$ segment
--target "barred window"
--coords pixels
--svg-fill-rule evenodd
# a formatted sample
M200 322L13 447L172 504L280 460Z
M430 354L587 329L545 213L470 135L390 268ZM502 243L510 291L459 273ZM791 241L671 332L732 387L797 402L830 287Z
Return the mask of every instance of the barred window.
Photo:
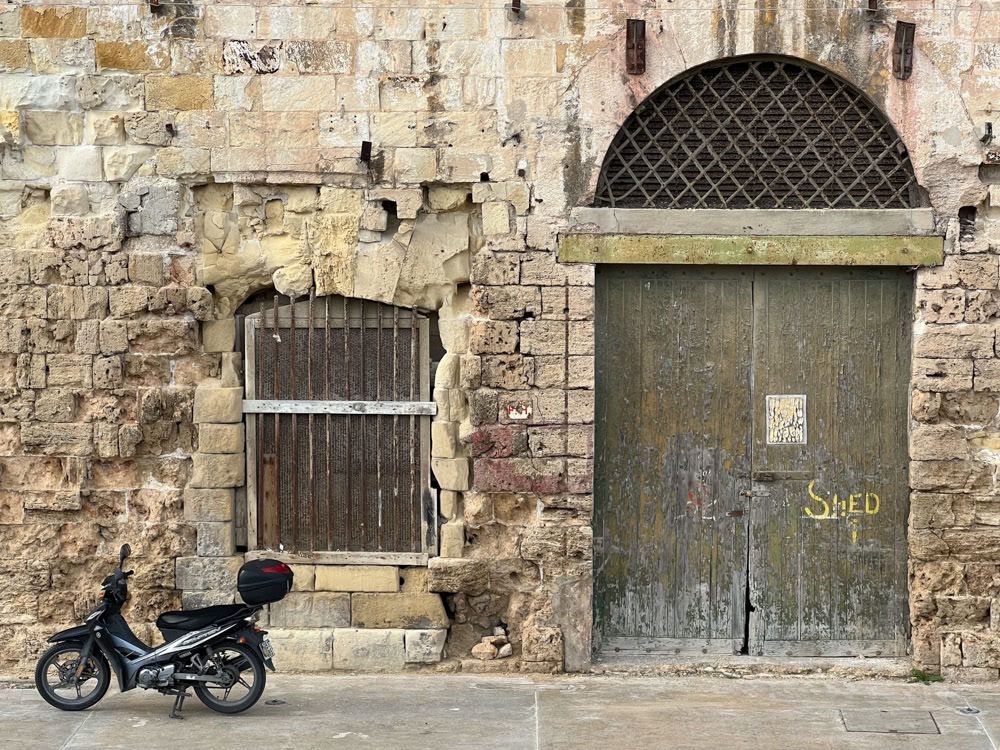
M398 562L418 562L436 545L436 509L429 470L430 418L436 408L430 398L428 318L413 311L380 303L333 296L309 300L271 307L246 316L245 323L248 453L248 538L250 546L299 553L321 553L350 560L396 552Z

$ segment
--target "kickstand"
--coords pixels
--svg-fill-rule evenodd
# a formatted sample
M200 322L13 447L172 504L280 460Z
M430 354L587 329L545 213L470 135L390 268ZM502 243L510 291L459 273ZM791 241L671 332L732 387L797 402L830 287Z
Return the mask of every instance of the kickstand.
M183 720L184 717L179 715L179 712L182 711L184 701L187 696L187 688L184 688L177 693L173 707L169 715L169 718L174 719Z

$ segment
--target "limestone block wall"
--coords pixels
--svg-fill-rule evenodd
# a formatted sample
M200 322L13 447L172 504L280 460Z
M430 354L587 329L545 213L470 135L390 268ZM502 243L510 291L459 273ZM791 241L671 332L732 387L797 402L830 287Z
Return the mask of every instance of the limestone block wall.
M244 381L232 314L247 296L270 287L285 295L340 294L436 311L445 355L436 373L432 468L440 488L440 554L423 570L370 571L371 581L398 577L397 590L328 587L320 570L304 571L293 597L268 615L290 663L316 668L399 667L437 650L447 625L446 655L471 670L470 647L499 626L508 632L514 656L484 668L550 670L586 668L590 655L593 425L593 268L557 264L554 251L572 207L589 204L605 150L620 123L648 93L683 70L711 59L749 53L788 54L820 64L850 80L878 102L902 135L947 242L945 266L918 272L912 422L911 612L915 663L962 677L996 678L1000 670L1000 535L993 510L997 458L996 339L1000 223L997 169L981 166L996 145L981 143L975 126L992 119L1000 98L1000 26L990 3L887 2L875 15L852 7L760 3L528 3L520 18L494 2L405 6L400 2L123 3L28 4L0 8L0 567L10 583L0 598L0 672L27 674L47 634L80 616L123 540L136 550L131 620L150 622L156 610L229 600L242 556L234 535L246 445L237 404ZM891 77L891 42L896 19L917 22L917 50L910 80ZM647 71L639 77L624 73L624 19L637 15L647 20ZM360 161L362 140L372 142L372 160Z

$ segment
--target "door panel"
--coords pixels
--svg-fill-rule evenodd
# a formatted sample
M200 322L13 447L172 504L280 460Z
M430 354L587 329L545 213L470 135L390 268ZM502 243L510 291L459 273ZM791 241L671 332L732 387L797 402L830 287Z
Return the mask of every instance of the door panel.
M595 637L607 650L731 653L743 645L746 584L746 499L739 492L749 488L751 272L729 269L602 268L598 278L596 387L598 408L595 489Z
M909 325L912 297L910 276L898 270L759 269L754 280L753 492L750 540L750 653L801 655L904 654L906 645L906 517L908 509L906 413L910 355ZM782 443L787 437L768 435L767 396L805 395L806 444Z
M725 653L744 648L753 655L902 655L907 647L906 526L908 507L907 440L912 280L907 272L889 269L780 268L751 270L700 267L600 266L597 277L594 643L604 650L674 653Z

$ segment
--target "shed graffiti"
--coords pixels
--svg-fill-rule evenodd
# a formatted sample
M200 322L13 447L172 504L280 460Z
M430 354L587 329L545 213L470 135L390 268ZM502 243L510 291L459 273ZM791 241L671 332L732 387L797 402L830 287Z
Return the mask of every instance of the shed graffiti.
M843 500L835 491L830 498L818 495L814 489L817 480L811 480L806 488L811 502L803 507L804 512L807 517L818 520L830 520L845 519L851 530L852 544L856 544L858 535L861 517L877 515L880 507L880 499L877 493L870 491L848 493Z

